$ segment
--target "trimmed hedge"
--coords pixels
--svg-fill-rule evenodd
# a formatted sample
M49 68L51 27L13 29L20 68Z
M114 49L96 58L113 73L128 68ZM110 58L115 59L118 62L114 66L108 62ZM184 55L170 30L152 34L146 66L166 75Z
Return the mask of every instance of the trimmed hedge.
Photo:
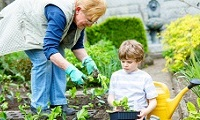
M148 51L147 40L146 36L146 32L144 28L144 26L140 18L130 17L111 17L99 24L91 26L93 27L86 28L87 40L92 46L94 44L101 40L107 40L112 41L113 45L117 48L119 48L119 47L124 40L133 39L134 39L143 44L146 53Z

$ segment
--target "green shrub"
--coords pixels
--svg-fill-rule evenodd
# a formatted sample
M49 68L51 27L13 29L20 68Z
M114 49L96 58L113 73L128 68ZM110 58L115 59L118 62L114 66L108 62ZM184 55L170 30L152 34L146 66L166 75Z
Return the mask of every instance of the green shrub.
M101 73L102 74L109 78L110 78L112 73L115 71L120 69L121 68L121 64L118 58L118 52L114 45L113 47L113 45L112 42L108 41L99 41L97 44L91 45L85 49L87 50L89 55L93 58L97 65L99 70Z
M86 29L87 39L88 42L92 45L96 43L100 40L108 40L112 41L112 42L116 48L120 48L119 47L124 40L133 39L134 39L143 44L145 50L147 53L147 43L146 32L144 28L144 26L140 18L130 17L110 17L103 22L99 24L93 26Z
M184 78L185 78L185 79L188 83L191 79L195 78L200 79L200 59L197 55L196 57L192 51L191 57L188 61L188 62L189 63L185 62L185 65L183 69L176 73L178 73L182 74L178 77ZM200 96L200 91L199 93L200 89L200 86L195 86L197 87L192 88L192 90L199 98Z
M110 78L111 74L115 71L120 69L121 67L121 66L120 62L118 58L117 49L113 46L112 42L108 41L104 41L102 40L93 45L89 45L87 42L85 45L85 49L86 49L88 53L92 58L95 62L98 68L100 73L108 78ZM76 58L70 50L66 50L65 54L68 61L74 65L81 71L85 74L87 75L87 72L85 67L83 67L81 62L76 59ZM92 87L93 86L99 86L98 80L93 81L95 82L90 83L86 86ZM72 82L71 81L69 77L68 80L68 85L67 87L68 89L74 86L75 84Z
M2 74L11 75L13 80L16 78L16 74L18 77L19 75L22 77L19 77L24 79L22 80L30 80L30 73L32 65L29 59L24 52L17 52L3 56L0 57L0 74Z
M200 106L200 98L197 98L197 106L198 104L197 109L194 104L190 102L187 103L187 107L189 114L190 115L182 120L200 120L200 110L199 112Z
M94 45L90 45L86 43L86 47L85 47L88 52L88 53L93 59L97 65L100 72L102 74L109 78L111 77L112 72L117 70L121 67L119 59L118 61L117 50L110 41L99 41L98 43ZM29 59L24 52L16 52L18 53L14 53L0 57L0 74L11 75L12 77L12 79L18 77L16 76L20 76L18 74L22 75L24 78L24 80L30 80L30 73L32 65ZM82 63L76 59L76 58L70 50L66 50L65 56L66 54L66 59L73 64L84 73L87 74L85 67L83 69Z
M121 66L120 62L118 58L117 49L113 46L112 42L108 41L100 41L93 45L89 45L87 42L85 45L85 49L86 49L88 53L92 58L95 62L101 74L106 76L106 77L110 78L110 77L112 73L113 72L121 68ZM85 67L84 69L81 62L77 60L73 54L70 50L65 51L67 60L73 64L84 73L87 74Z
M186 61L190 55L192 50L196 48L200 45L200 38L199 40L200 32L200 26L199 28L200 22L200 16L198 15L193 16L191 15L186 15L185 17L181 18L178 19L168 25L166 29L163 33L163 48L164 50L163 55L165 56L166 62L166 67L169 71L174 72L178 71L180 69L184 66L184 61Z

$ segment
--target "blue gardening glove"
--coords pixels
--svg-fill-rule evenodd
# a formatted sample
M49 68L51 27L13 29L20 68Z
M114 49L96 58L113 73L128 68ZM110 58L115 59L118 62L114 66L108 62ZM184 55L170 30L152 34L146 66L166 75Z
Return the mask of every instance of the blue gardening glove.
M82 61L82 65L86 67L88 74L91 75L94 71L98 71L97 67L95 63L90 56L85 57Z
M84 79L86 79L86 76L73 65L71 65L73 64L69 65L65 71L65 73L69 75L72 81L79 85L84 83Z

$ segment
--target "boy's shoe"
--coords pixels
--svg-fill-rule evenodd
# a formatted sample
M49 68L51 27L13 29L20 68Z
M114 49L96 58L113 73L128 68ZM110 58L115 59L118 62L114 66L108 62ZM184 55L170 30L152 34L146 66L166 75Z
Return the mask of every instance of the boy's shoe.
M58 106L61 106L62 112L66 114L67 115L74 115L76 112L76 110L72 108L69 108L67 104L63 105L50 105L50 108L54 108Z

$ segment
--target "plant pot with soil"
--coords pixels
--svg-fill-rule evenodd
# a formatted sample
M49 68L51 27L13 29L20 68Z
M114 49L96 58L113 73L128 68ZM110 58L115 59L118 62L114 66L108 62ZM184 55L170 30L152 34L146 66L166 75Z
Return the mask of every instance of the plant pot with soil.
M114 100L116 101L113 101L113 105L115 109L113 110L115 111L108 111L110 110L106 111L109 113L110 119L111 120L134 120L139 119L138 115L141 113L138 111L134 111L129 109L131 108L128 106L128 99L129 98L125 97L121 100L119 101Z
M135 111L130 112L132 111L128 112L123 111L125 112L121 111L123 112L117 112L109 113L110 117L110 120L134 120L139 119L138 115L141 113L137 111Z

